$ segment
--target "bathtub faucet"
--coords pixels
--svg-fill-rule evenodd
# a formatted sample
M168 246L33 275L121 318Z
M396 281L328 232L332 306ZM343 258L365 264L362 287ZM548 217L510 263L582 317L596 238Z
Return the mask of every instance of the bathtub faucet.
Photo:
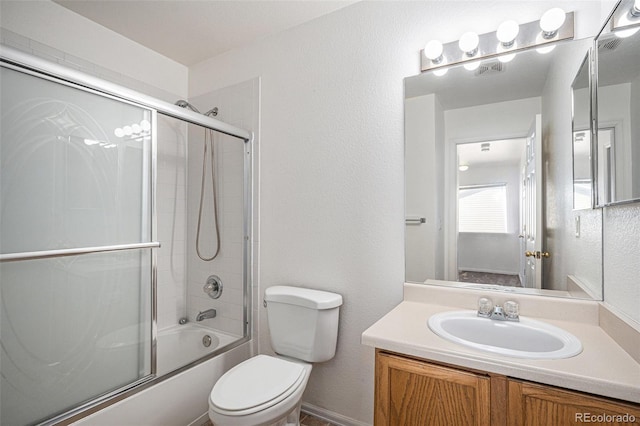
M210 309L203 311L199 312L197 316L196 317L196 321L201 321L205 319L208 319L216 317L216 310L214 309Z

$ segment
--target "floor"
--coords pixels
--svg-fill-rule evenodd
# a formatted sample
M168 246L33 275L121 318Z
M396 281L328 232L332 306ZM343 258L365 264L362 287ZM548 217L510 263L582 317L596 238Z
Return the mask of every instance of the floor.
M300 426L337 426L332 423L323 420L313 416L305 413L301 413L300 418ZM210 420L202 426L213 426Z
M460 271L459 274L458 281L463 282L499 285L515 287L522 287L520 280L518 275L499 274L467 271Z

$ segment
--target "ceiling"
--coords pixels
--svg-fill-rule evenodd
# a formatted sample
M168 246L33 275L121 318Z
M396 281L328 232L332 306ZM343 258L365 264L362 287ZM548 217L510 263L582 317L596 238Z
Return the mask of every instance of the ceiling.
M299 25L354 3L356 0L334 1L330 0L299 0L295 1L247 0L219 1L215 0L53 0L58 4L186 66L192 65L225 52L254 42L274 34Z

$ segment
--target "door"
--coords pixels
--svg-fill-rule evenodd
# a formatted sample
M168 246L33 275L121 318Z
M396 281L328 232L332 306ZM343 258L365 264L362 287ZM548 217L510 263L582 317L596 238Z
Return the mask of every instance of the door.
M542 260L546 254L542 252L542 161L541 148L542 144L541 133L541 115L537 114L527 134L525 154L522 177L522 191L521 232L521 264L523 268L523 285L528 288L542 288Z

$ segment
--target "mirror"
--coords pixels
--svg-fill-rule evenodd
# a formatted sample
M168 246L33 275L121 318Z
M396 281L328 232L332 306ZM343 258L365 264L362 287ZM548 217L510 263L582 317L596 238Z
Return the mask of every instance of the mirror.
M585 39L558 44L551 53L541 54L534 49L521 52L510 62L503 63L495 59L484 60L476 71L468 71L461 66L449 68L446 74L441 76L428 72L405 79L405 236L406 282L482 287L488 289L570 297L602 298L602 211L589 209L574 211L574 195L572 127L572 85L577 79L582 84L580 71L593 40Z
M591 118L591 106L590 73L590 50L585 57L572 85L572 96L573 118L572 124L573 146L573 208L577 210L593 208L594 204L592 171Z
M597 156L598 205L609 205L640 200L640 118L640 51L640 17L634 17L628 12L633 6L633 1L623 1L619 5L605 29L596 39L597 51L597 125L598 129Z

